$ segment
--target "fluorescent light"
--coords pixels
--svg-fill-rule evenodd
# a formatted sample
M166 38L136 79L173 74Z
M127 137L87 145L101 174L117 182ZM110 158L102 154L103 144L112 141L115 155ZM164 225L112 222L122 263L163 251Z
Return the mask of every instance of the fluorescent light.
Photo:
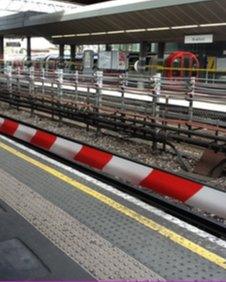
M53 35L52 38L72 37L78 36L80 37L83 36L88 36L93 35L91 36L100 35L112 34L129 33L147 32L155 31L159 31L170 30L170 29L174 30L185 29L203 27L209 27L226 26L226 22L220 22L218 23L211 23L196 25L185 25L181 26L163 27L156 27L144 29L139 29L123 30L119 30L102 32L84 33L78 34L60 35Z
M204 24L200 24L200 27L209 27L222 26L226 26L226 22L222 22L220 23L212 23Z
M75 37L77 35L75 34L69 34L67 35L62 36L64 37Z
M117 31L108 31L107 34L114 34L125 33L125 30L121 30Z
M89 36L91 34L89 33L80 33L82 34L78 34L76 35L80 37L83 36Z
M185 25L183 26L175 26L171 27L171 29L175 29L175 30L179 29L183 29L196 28L199 26L197 25Z
M129 30L125 30L126 33L131 33L140 32L144 32L147 30L145 29L133 29Z
M50 37L54 38L62 38L64 36L62 35L54 35Z
M171 28L169 27L157 27L155 28L147 28L147 31L157 31L168 30Z
M91 33L91 35L105 35L107 33L105 32L95 32Z

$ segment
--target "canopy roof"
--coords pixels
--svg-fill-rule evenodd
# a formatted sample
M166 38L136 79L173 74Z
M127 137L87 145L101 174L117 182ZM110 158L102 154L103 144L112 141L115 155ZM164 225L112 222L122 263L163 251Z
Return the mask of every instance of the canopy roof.
M73 3L73 1L69 2L60 1L52 0L3 0L5 1L1 1L0 16L0 17L15 14L21 12L31 11L36 12L51 13L64 10L64 11L68 11L76 8L82 5Z
M72 14L61 12L44 15L43 14L34 16L23 13L16 16L6 17L0 19L0 34L4 35L37 36L43 36L52 39L53 43L78 44L113 43L128 43L144 41L145 40L153 42L164 41L183 41L184 35L189 34L201 34L212 33L214 36L214 40L225 40L226 28L226 0L117 0L98 4L78 7Z
M78 3L80 4L87 5L94 4L106 1L106 0L58 0L56 1L64 2L68 2L76 4ZM111 0L108 0L109 1Z

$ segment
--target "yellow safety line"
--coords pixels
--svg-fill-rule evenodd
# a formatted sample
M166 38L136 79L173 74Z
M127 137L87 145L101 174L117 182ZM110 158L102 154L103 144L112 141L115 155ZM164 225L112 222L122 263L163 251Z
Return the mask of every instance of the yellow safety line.
M160 65L147 65L145 66L151 69L153 68L154 69L163 70L161 71L165 70L169 70L182 71L186 71L203 72L208 72L219 73L217 72L221 73L225 73L226 71L226 69L218 69L220 70L215 69L199 68L194 67L192 68L188 68L182 67L184 68L178 67L167 67Z
M226 69L219 69L213 68L215 69L201 68L192 67L194 68L188 68L182 67L184 68L178 67L166 67L162 65L146 65L143 67L151 69L156 69L160 71L168 70L177 71L190 71L197 72L214 73L226 73ZM130 67L134 67L134 65L132 64L128 66Z
M155 231L174 242L190 251L219 266L226 270L226 259L202 247L171 230L142 215L127 207L104 195L75 180L69 177L55 169L52 168L47 165L40 162L28 156L5 144L0 141L0 147L6 151L16 156L33 165L66 183L96 199L107 205L112 208L145 226Z

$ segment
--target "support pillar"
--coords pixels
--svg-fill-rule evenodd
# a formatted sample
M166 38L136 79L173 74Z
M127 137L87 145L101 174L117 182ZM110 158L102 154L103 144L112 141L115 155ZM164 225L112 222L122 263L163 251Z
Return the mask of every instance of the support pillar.
M0 36L0 68L1 70L4 66L4 37L2 36Z
M59 64L59 68L63 68L64 66L64 44L60 44L59 47L59 59L60 63Z
M146 59L148 54L149 45L147 41L144 41L140 43L140 51L139 62L140 72L143 73L145 72Z
M26 65L30 66L31 64L31 37L27 37L27 62L28 64Z
M111 44L106 44L106 51L112 51L112 47Z
M164 59L165 47L165 42L159 42L158 45L158 58L160 59Z
M70 68L71 70L75 70L76 53L76 45L72 44L71 46L70 44L70 58L71 64Z

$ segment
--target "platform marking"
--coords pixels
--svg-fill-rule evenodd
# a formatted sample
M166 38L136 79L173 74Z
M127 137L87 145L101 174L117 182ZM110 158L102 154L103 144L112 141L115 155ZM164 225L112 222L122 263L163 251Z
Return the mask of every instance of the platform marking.
M1 179L0 186L0 192L2 196L2 200L19 214L43 235L48 239L67 256L78 264L84 269L97 281L117 281L134 281L138 278L142 281L149 281L163 282L165 279L148 267L110 242L82 223L80 221L46 199L30 187L19 181L11 175L0 168L0 175Z
M28 156L5 144L0 141L0 147L6 151L33 165L66 183L79 190L98 200L134 220L167 238L181 246L200 256L209 261L225 269L226 269L226 259L202 247L188 239L165 227L125 206L106 196L71 178L55 169Z
M121 198L135 205L140 208L158 216L159 217L163 218L171 223L179 226L184 229L185 229L194 234L208 241L221 247L226 249L226 241L221 239L186 222L180 219L150 205L133 196L132 196L127 193L121 191L116 188L98 180L73 168L45 155L38 152L33 149L27 147L2 135L0 135L0 139L1 139L26 152L32 155L37 157L42 160L49 163L70 173L89 182L93 183L104 190L116 195Z

